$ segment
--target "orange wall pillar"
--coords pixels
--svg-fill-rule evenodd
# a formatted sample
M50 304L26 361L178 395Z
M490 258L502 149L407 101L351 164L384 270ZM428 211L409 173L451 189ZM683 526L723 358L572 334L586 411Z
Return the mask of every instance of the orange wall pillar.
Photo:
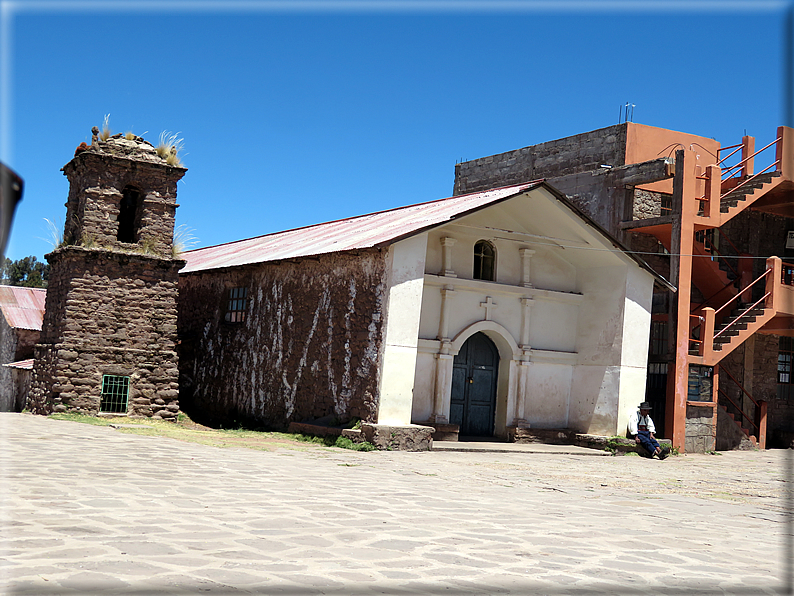
M790 180L794 179L794 129L788 127L782 126L777 128L777 137L780 138L776 147L776 158L779 162L777 168L785 179Z
M694 239L694 221L698 208L696 177L696 157L693 151L677 150L676 157L673 198L673 216L671 246L671 277L678 290L674 301L673 314L670 320L676 325L673 330L675 360L669 365L666 406L666 431L674 446L683 452L685 448L686 438L686 414L689 372L688 362L693 243ZM703 337L704 341L711 339Z

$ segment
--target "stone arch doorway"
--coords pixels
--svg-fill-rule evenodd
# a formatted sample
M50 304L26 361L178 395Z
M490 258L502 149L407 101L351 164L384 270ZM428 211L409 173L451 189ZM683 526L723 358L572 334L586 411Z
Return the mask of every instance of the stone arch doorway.
M454 359L450 407L450 423L460 425L459 436L493 436L496 407L497 381L499 365L499 352L493 341L480 331L467 338Z

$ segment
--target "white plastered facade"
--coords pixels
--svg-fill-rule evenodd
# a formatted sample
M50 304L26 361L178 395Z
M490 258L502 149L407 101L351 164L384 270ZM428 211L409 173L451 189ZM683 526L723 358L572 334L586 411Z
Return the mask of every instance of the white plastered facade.
M506 436L508 427L569 428L585 434L614 435L626 426L627 418L645 394L648 341L654 277L542 186L391 245L388 257L388 302L380 374L379 423L397 425L449 422L454 359L467 339L480 331L494 342L499 355L494 414L494 436ZM474 244L482 239L488 241L496 250L494 281L473 279Z

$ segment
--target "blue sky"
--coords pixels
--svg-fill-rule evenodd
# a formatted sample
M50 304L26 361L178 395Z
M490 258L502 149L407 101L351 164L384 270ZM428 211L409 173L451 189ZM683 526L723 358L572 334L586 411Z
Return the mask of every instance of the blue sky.
M1 1L3 18L0 158L24 177L26 194L18 209L7 254L12 260L31 254L41 259L51 248L45 217L63 226L68 185L60 170L82 140L90 143L90 129L109 113L112 132L133 132L155 143L161 131L179 132L184 141L183 162L190 169L179 186L177 222L192 229L200 247L451 195L455 161L472 159L615 124L622 104L634 103L634 121L715 138L725 145L737 144L746 130L763 147L783 122L783 2L498 2L364 3L312 2L93 2Z

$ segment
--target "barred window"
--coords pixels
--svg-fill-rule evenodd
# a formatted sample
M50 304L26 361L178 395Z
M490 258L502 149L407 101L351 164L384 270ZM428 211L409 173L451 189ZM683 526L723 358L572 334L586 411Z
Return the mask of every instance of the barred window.
M689 365L688 393L687 399L691 401L700 401L704 402L713 401L712 384L713 367L697 365Z
M240 323L244 322L247 308L247 287L238 287L229 289L227 303L226 301L225 321L231 323Z
M649 354L653 356L663 356L667 354L668 350L668 323L665 321L651 321L651 329L649 350Z
M792 379L792 362L794 354L794 342L791 337L779 337L779 349L777 367L778 398L783 399L789 399L794 393L791 386L794 386L794 379Z
M100 413L119 413L126 414L128 405L129 385L129 376L103 375L100 408Z
M494 281L495 263L495 250L492 244L484 239L476 243L474 249L474 264L473 279L490 281Z

